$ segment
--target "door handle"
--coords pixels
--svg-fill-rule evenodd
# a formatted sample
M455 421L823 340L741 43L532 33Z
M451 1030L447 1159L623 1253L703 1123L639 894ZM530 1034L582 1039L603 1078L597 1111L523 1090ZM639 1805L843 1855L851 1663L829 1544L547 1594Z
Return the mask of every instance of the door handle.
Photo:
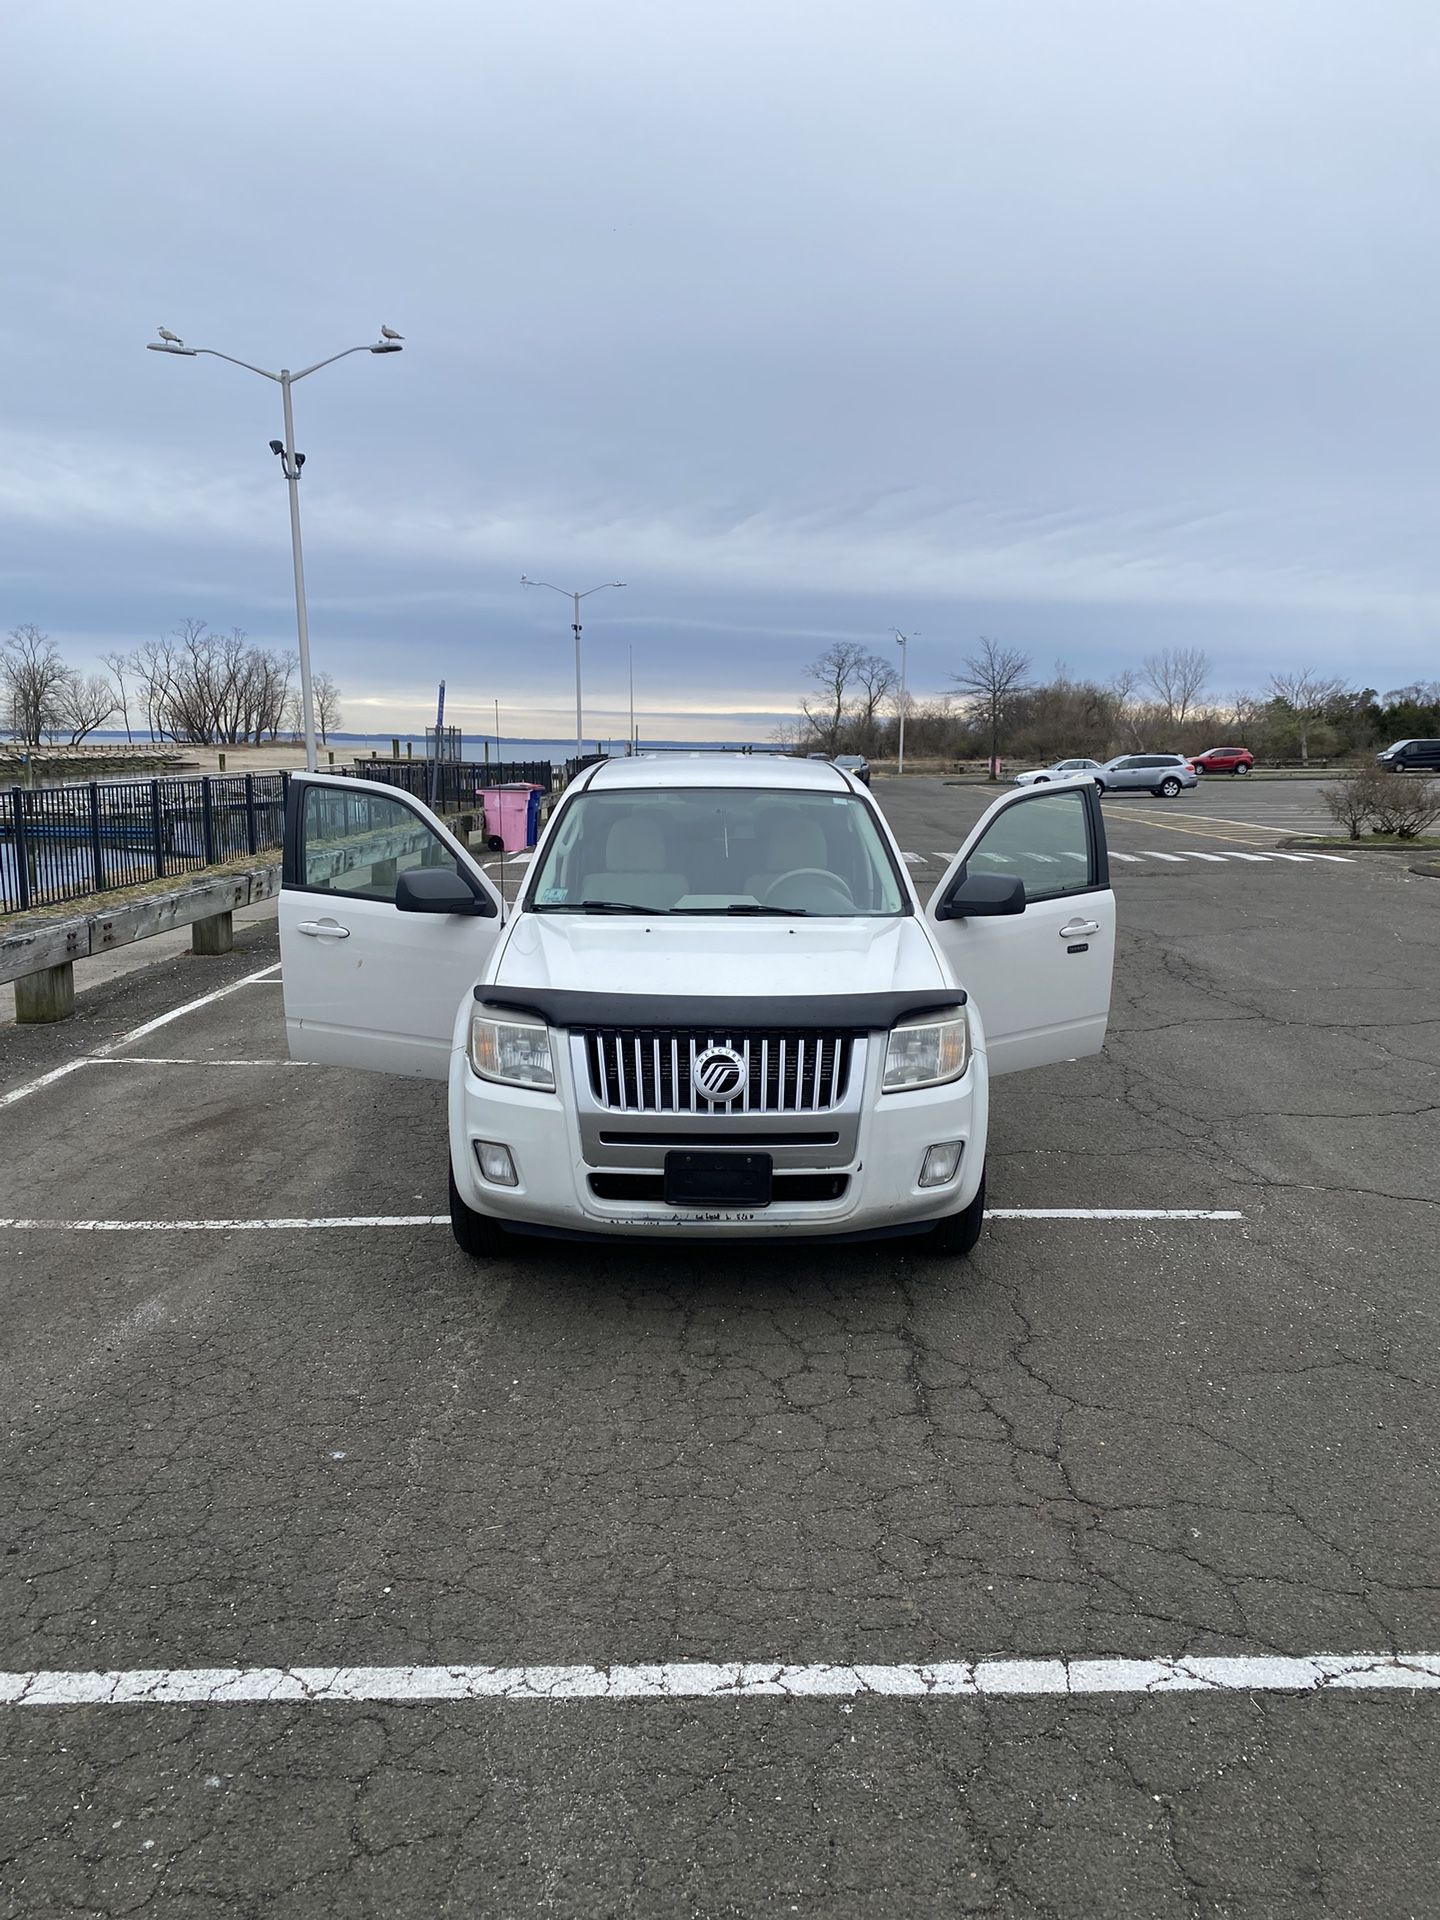
M1059 937L1066 939L1086 938L1099 933L1100 927L1098 922L1087 920L1075 920L1068 923L1059 930Z
M350 930L334 922L328 921L317 922L312 921L297 923L296 931L301 934L325 940L338 940L350 937Z

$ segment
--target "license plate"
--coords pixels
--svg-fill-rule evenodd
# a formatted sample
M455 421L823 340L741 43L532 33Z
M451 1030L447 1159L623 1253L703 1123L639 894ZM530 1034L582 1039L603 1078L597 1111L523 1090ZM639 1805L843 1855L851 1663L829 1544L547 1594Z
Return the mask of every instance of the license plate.
M666 1153L664 1167L664 1200L669 1206L761 1208L770 1204L773 1161L771 1155L758 1153L673 1151Z

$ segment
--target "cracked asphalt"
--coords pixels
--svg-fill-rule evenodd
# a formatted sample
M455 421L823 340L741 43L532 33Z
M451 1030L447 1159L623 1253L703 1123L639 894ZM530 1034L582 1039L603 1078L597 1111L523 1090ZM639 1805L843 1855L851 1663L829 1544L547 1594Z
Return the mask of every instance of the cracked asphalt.
M989 1174L993 1206L1240 1208L1238 1222L993 1221L965 1264L892 1246L702 1254L669 1247L530 1248L490 1269L466 1263L442 1228L202 1234L0 1232L0 1670L717 1661L880 1662L1429 1650L1439 1646L1440 887L1381 857L1348 865L1116 866L1120 929L1110 1043L1101 1058L996 1083ZM1440 1700L1434 1692L1066 1696L0 1708L0 1914L7 1920L438 1915L1183 1917L1187 1920L1389 1919L1440 1912ZM285 1064L279 986L258 980L0 1111L6 1216L151 1220L444 1212L443 1088ZM272 924L248 928L227 960L172 959L85 994L66 1027L0 1032L1 1095L279 957ZM1304 784L1227 783L1177 799L1107 798L1112 845L1153 844L1161 821L1264 848L1315 804ZM877 787L904 848L951 848L989 796L920 779Z

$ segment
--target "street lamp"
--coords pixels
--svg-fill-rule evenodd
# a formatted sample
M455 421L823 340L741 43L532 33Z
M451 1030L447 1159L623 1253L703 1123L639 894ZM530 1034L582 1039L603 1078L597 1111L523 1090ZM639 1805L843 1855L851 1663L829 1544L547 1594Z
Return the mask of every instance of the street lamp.
M608 587L624 588L625 582L606 582L583 592L559 588L551 583L538 581L522 574L520 583L525 587L544 587L562 594L571 600L573 613L572 628L574 637L576 706L576 759L582 758L584 754L581 677L581 638L580 601Z
M382 338L377 344L352 347L292 374L287 368L274 373L216 350L188 348L180 338L161 327L159 341L147 343L149 350L184 357L215 356L279 384L282 388L285 442L270 441L270 447L280 458L288 484L302 709L307 771L317 769L314 701L310 659L299 507L298 483L305 456L295 452L291 388L296 382L350 354L364 352L380 355L403 351L399 336L389 327L381 328Z
M897 775L904 775L904 741L905 731L908 640L919 635L908 636L896 629L891 629L895 639L901 650L901 675L899 705Z

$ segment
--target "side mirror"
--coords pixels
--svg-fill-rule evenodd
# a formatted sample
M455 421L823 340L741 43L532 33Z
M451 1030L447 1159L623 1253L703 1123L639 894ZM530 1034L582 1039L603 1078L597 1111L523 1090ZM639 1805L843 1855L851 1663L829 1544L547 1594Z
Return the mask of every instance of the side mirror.
M394 905L400 911L416 913L480 916L493 912L488 901L477 895L458 873L448 868L418 868L401 873L397 879Z
M1026 910L1025 882L1019 876L982 874L972 875L963 870L948 893L935 909L935 919L940 920L1020 914Z

